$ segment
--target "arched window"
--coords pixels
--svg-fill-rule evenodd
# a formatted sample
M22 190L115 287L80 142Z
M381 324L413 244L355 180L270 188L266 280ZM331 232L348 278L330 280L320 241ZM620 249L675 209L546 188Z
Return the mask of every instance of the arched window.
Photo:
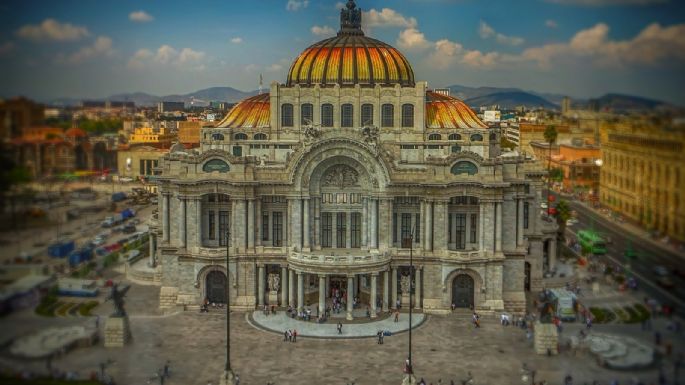
M431 141L437 141L442 139L441 135L439 134L431 134L428 136L428 140Z
M216 133L212 134L212 140L217 141L223 141L224 139L224 135L219 133Z
M313 105L310 103L305 103L301 105L301 124L304 125L308 125L313 124Z
M246 134L244 133L237 133L235 134L234 135L234 140L247 140L248 138Z
M382 127L393 127L394 125L394 105L392 104L383 104L382 107L382 112L381 110L382 116L381 118L382 122Z
M413 127L414 125L414 105L412 104L403 104L402 107L402 127Z
M353 127L353 105L351 104L345 104L341 105L341 127Z
M374 108L373 104L363 104L361 107L361 120L362 126L369 126L374 124L374 118L373 116Z
M451 173L455 175L459 175L463 174L474 175L478 173L478 169L475 164L469 161L459 161L453 165L451 169Z
M322 127L333 127L333 105L331 104L322 104L321 107L321 123Z
M293 105L288 103L286 103L281 105L281 125L284 127L293 127L294 123L294 121L293 116L294 118L293 109Z
M483 136L480 134L473 134L470 139L471 139L472 142L479 142L483 141Z
M453 141L462 140L461 135L457 134L451 134L448 136L448 140Z
M212 159L204 164L203 167L203 171L208 173L215 172L219 172L224 173L229 171L230 170L230 166L224 161L219 159Z
M258 133L254 135L253 139L256 140L267 140L267 135L263 133Z

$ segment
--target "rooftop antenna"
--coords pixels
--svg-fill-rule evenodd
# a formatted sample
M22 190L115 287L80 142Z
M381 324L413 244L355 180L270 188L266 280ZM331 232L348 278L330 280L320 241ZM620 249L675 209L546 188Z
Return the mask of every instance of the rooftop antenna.
M259 94L261 95L263 92L263 76L260 72L259 79Z

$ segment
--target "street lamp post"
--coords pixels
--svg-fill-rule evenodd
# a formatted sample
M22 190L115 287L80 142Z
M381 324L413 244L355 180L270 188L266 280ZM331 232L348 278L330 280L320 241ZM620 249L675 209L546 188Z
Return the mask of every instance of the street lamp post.
M409 322L408 345L408 358L406 368L406 374L402 384L415 384L416 380L413 374L412 347L412 303L411 299L413 278L414 277L413 254L413 246L414 230L413 228L408 237L403 239L404 247L409 247L410 253L410 264L409 287Z

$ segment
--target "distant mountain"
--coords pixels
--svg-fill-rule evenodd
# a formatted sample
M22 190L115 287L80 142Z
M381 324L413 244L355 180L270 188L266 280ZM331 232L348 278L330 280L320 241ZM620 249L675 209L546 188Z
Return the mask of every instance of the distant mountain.
M472 107L491 106L496 105L503 109L513 109L520 106L525 106L530 109L537 108L554 109L558 109L559 106L541 97L522 91L510 91L506 92L498 92L481 96L465 99L464 102L468 105Z
M595 99L590 99L588 103L590 107L595 108L601 111L611 111L618 112L635 111L650 110L663 107L667 108L671 106L667 103L662 101L646 98L628 95L610 93Z
M197 106L205 106L214 101L219 101L233 103L238 102L250 96L256 95L257 91L246 92L235 89L231 87L212 87L181 95L175 95L157 96L141 92L117 94L104 98L93 100L122 101L132 101L138 106L153 106L162 101L184 102L188 106L192 105ZM70 106L77 105L83 99L65 98L62 98L49 101L51 105Z

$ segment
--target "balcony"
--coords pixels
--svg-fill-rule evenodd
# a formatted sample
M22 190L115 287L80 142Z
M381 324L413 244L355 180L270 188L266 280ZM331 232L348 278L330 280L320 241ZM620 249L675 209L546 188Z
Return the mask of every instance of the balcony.
M376 251L372 251L357 249L325 249L309 252L301 252L291 251L288 257L288 263L296 269L311 273L332 273L336 274L353 273L365 273L385 270L387 265L391 259L389 254L381 254Z

